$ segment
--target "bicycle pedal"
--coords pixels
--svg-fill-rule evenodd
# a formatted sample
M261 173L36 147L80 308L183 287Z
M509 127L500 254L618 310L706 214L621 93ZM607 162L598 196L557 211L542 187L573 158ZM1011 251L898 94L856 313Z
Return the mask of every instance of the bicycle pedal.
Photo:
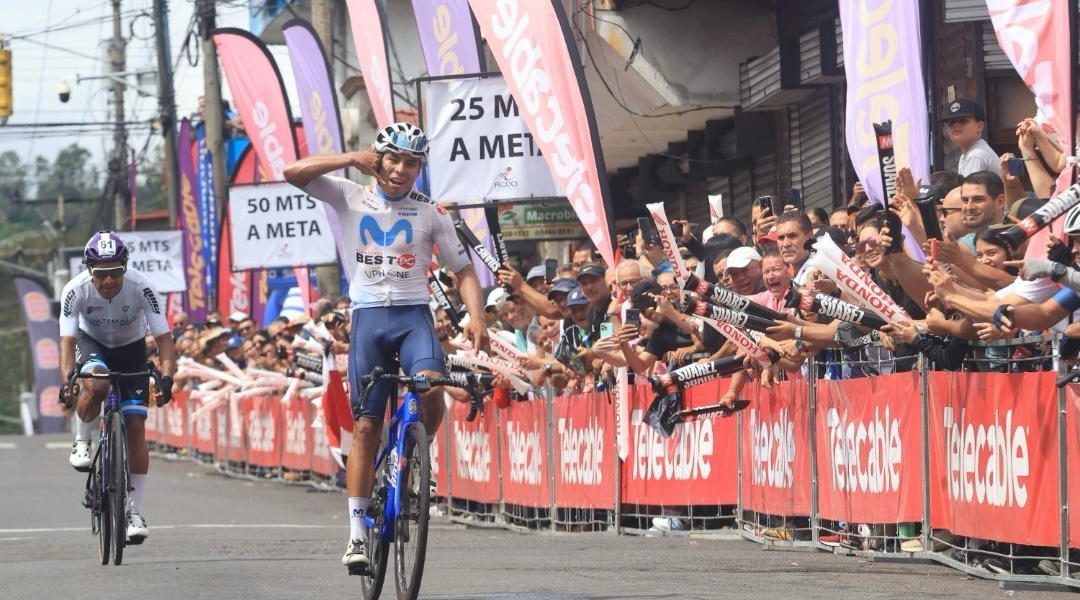
M88 509L92 508L93 504L93 500L92 496L89 491L85 492L81 503L83 507Z
M351 576L371 576L369 565L359 564L356 564L347 566L348 574Z

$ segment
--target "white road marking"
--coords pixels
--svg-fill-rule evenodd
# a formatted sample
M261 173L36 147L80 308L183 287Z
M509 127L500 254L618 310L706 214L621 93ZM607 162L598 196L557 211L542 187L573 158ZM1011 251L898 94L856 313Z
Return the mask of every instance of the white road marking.
M14 442L0 442L0 449L8 450L15 449L16 449L16 443Z
M45 445L46 449L54 450L61 449L70 450L72 446L71 442L47 442Z
M17 541L34 539L36 538L30 537L7 537L5 538L0 538L0 541Z
M251 529L255 528L262 529L339 529L343 525L319 525L297 524L176 524L174 525L153 525L152 529L159 530L190 529ZM88 531L88 526L83 527L30 528L0 529L0 534L47 533L78 532Z

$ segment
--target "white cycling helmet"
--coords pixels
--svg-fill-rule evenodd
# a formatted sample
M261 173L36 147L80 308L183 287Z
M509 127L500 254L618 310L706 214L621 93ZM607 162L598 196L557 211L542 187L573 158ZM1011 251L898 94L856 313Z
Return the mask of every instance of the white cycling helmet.
M1079 205L1069 210L1065 217L1064 228L1065 233L1070 236L1080 236L1080 205Z
M386 152L403 153L423 160L427 159L428 141L426 135L419 127L407 122L397 122L386 127L377 134L375 141L375 150L380 153Z

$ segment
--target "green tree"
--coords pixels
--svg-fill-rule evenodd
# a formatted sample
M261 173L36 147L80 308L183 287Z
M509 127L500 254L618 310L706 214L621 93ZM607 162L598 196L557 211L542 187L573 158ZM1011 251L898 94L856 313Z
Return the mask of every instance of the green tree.
M100 170L91 160L92 156L89 150L74 143L59 152L51 164L44 158L38 157L35 171L37 187L36 194L38 198L54 198L61 195L73 198L96 197L101 195L102 184Z
M139 212L162 209L167 207L167 199L165 187L166 183L163 170L164 162L163 148L159 145L141 157L137 163L137 200Z

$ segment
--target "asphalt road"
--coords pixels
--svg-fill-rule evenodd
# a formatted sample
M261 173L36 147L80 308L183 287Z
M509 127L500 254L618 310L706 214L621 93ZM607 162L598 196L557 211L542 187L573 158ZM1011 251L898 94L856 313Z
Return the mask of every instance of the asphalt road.
M0 598L63 600L81 598L180 600L232 598L335 598L359 594L358 579L349 577L339 562L347 533L344 496L274 483L229 479L197 464L154 459L145 510L152 534L144 545L127 549L122 567L97 565L96 539L90 535L88 513L79 503L84 479L67 466L68 437L0 437ZM605 534L527 534L464 528L443 520L433 521L422 597L436 599L545 599L824 598L1062 598L1059 592L1002 592L994 582L971 579L941 566L884 564L814 552L764 551L755 544L739 540L621 537ZM393 598L393 584L389 582L383 598Z

